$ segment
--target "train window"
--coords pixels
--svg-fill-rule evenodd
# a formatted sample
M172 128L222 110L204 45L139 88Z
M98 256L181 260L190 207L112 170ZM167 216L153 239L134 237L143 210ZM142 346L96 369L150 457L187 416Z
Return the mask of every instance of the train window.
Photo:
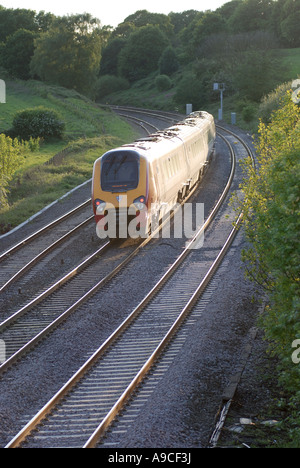
M139 181L139 154L133 151L123 151L110 152L103 155L101 162L101 186L103 191L114 192L120 192L130 190L137 188Z

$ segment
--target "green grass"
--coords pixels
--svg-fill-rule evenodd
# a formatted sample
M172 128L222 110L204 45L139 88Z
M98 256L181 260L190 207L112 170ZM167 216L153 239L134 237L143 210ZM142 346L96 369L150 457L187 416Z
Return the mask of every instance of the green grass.
M172 99L175 92L175 88L171 88L170 90L162 92L158 91L155 84L155 79L158 73L154 72L146 78L138 81L132 85L130 89L122 91L116 92L108 96L103 98L103 102L116 105L133 105L137 107L164 110L175 110L176 108L172 102Z
M131 126L119 118L112 112L97 105L74 91L54 86L48 86L43 83L35 81L12 81L6 83L7 89L7 104L1 104L0 111L0 133L11 128L14 115L17 111L38 106L44 106L55 110L59 113L66 124L66 130L63 140L53 140L42 143L39 150L32 153L26 158L22 167L17 171L9 188L8 206L0 207L0 233L6 231L8 227L14 227L28 218L47 205L86 180L91 178L94 160L106 151L122 144L133 141L136 136ZM55 158L59 153L61 157L58 164L44 164Z

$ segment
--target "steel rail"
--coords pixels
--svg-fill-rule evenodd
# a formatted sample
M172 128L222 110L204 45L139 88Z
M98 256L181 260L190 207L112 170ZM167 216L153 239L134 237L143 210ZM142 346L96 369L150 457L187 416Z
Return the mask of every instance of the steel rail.
M227 141L227 145L230 147L231 155L233 159L230 177L219 201L202 227L188 244L185 249L156 285L138 306L124 321L117 329L101 346L93 355L65 385L16 436L5 448L10 448L17 447L39 423L76 384L83 376L116 340L140 313L145 306L160 290L167 280L171 278L183 261L188 255L200 236L214 218L225 198L228 192L232 182L235 170L235 159L233 149ZM105 428L111 420L112 415L119 411L121 402L117 402L109 413L103 422ZM92 436L93 440L98 437L98 432ZM129 393L132 394L133 385L130 385ZM127 393L121 400L127 399ZM140 376L136 376L137 381L140 381ZM88 447L93 442L88 441ZM149 368L147 362L145 367ZM173 329L177 328L176 324ZM163 345L158 347L161 349ZM98 430L102 432L102 428Z
M0 287L0 294L6 290L10 286L27 272L49 253L58 246L74 234L78 230L92 220L93 215L81 223L52 244L46 248L32 259ZM28 244L54 227L67 219L91 203L91 198L80 205L47 225L26 238L9 249L0 255L0 263L6 260L11 255L19 250L23 247ZM128 115L122 115L127 119L135 121L148 135L151 132L146 128L145 124L152 128L156 131L159 130L157 126Z
M100 281L88 292L60 315L51 323L42 330L34 337L15 352L0 366L0 375L16 362L47 335L53 330L83 303L93 295L111 279L138 253L141 248L145 247L150 240L159 232L168 221L167 218L152 234L152 235L141 244L118 266L113 271ZM33 308L63 286L66 282L70 280L80 273L102 253L109 247L110 242L107 243L81 263L48 288L38 296L9 317L0 324L0 333ZM68 233L67 233L38 255L9 280L0 290L1 292L23 275L46 255L57 246L81 227L91 221L93 217L90 217ZM23 243L33 240L36 236L47 231L47 230L73 214L90 203L90 199L78 207L48 225L11 249L3 254L5 256L22 247ZM197 187L195 187L189 194L186 200L191 197ZM142 126L140 119L138 124ZM153 128L157 128L150 124Z
M4 331L8 327L19 319L25 314L60 288L68 281L69 281L74 277L81 272L102 253L108 249L110 242L108 242L90 256L84 261L73 269L50 287L34 299L20 309L1 323L0 324L0 333ZM68 309L64 314L62 314L37 335L0 365L0 375L4 372L42 339L46 335L55 328L72 312Z
M83 208L89 205L92 199L89 199L84 202L65 214L46 225L23 240L13 246L1 254L0 255L0 263L7 259L9 256L29 243L46 232L53 227L64 221Z
M39 262L47 255L60 245L79 230L85 226L92 221L94 217L90 215L90 217L69 231L50 245L45 249L37 255L25 265L6 282L0 289L0 294L15 282L32 268Z
M178 317L160 343L135 377L97 428L86 443L83 448L94 448L109 426L140 384L175 334L180 326L205 290L208 284L211 280L226 254L234 239L238 230L241 220L241 215L231 232L213 264L198 287L189 301L180 313ZM139 306L142 310L146 305L142 304Z
M158 127L155 126L145 121L142 121L142 120L135 117L133 117L127 114L119 113L117 114L122 117L123 117L127 120L128 120L132 121L138 125L139 125L149 136L151 132L148 130L144 124L149 125L147 126L152 127L153 130L154 128L154 131L158 131L159 130Z
M42 340L46 336L63 322L69 315L90 298L109 281L135 257L141 249L145 247L157 234L170 219L166 218L159 227L155 229L148 238L147 238L116 267L112 271L96 284L85 294L34 337L24 345L4 362L0 366L0 375L16 362L25 354ZM0 325L0 333L45 299L63 286L67 282L79 274L102 253L110 246L111 242L107 243L90 256L83 262L74 268L49 288L5 320ZM188 195L186 199L182 202L181 206L191 197L197 188L197 185ZM171 215L171 219L175 215L176 211Z
M156 118L175 123L178 122L178 118L181 118L188 117L181 114L169 112L157 111L150 110L139 108L132 107L128 106L116 106L110 105L112 106L109 106L113 111L119 114L119 111L124 111L136 113L156 117Z

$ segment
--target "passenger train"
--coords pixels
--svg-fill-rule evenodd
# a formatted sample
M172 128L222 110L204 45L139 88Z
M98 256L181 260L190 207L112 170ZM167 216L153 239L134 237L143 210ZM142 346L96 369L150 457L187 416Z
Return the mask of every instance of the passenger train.
M176 204L182 202L189 192L202 177L214 148L216 133L214 117L205 111L191 113L185 120L171 127L107 152L94 162L92 188L92 200L98 236L102 238L107 237L134 237L133 232L140 232L141 237L146 237L155 223L156 226L164 216L173 209Z

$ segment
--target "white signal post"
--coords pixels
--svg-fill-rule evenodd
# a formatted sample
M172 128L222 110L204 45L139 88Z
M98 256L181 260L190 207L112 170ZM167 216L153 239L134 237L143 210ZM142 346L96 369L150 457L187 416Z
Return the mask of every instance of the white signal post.
M4 103L6 103L6 85L4 80L0 80L0 103L6 104Z
M223 83L214 83L213 88L214 91L220 91L221 108L219 110L219 117L218 115L219 120L223 120L223 93L225 89L225 84Z

